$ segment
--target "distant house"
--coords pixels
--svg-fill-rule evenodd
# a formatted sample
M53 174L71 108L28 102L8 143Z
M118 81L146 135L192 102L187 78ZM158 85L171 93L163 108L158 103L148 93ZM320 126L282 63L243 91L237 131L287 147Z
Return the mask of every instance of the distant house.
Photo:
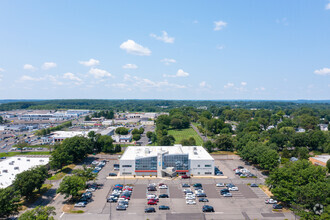
M320 130L323 131L328 131L328 125L326 124L319 124Z
M148 118L142 118L140 122L142 125L148 125L153 126L155 124L153 120L149 120Z
M82 136L87 137L88 132L82 131L56 131L52 133L52 137L55 143L56 142L60 142L67 138L71 138L77 136Z
M317 165L325 167L328 160L330 160L330 155L317 155L314 157L310 157L309 160L315 165Z
M266 130L274 129L276 127L272 125L271 125L269 126L268 126Z
M130 143L132 140L132 135L113 135L112 138L115 142L120 143Z
M296 133L302 133L306 131L305 129L301 128L297 128L296 131Z

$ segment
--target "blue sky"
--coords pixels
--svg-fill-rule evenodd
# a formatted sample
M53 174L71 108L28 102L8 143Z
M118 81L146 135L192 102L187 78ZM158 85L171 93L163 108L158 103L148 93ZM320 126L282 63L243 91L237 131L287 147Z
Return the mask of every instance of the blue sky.
M190 1L67 1L30 1L0 0L0 99L56 99L61 98L126 99L268 99L284 100L297 99L330 99L330 0L293 0Z

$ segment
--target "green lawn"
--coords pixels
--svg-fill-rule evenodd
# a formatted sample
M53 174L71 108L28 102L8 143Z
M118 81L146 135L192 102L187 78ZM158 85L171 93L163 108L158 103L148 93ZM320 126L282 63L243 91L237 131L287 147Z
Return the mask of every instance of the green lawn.
M19 151L15 152L1 153L0 152L0 157L9 157L23 155L50 155L50 152L46 151L48 152L22 152L22 153Z
M68 165L64 167L63 167L62 171L59 171L54 175L47 179L50 180L58 180L62 179L62 178L73 170L75 166L75 164L72 164Z
M182 139L190 139L188 138L192 137L196 140L196 144L197 146L201 146L203 144L203 140L201 138L195 131L193 128L187 128L189 129L175 130L168 130L168 135L173 135L176 141L174 142L177 144L179 144Z

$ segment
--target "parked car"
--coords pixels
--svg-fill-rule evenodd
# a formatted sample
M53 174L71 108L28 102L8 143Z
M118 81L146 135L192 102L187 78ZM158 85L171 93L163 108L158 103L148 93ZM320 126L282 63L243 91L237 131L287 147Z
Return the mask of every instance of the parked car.
M145 213L149 213L156 212L155 208L151 207L149 207L145 209Z
M152 186L150 186L146 189L149 191L157 191L156 187Z
M117 198L109 198L108 197L107 202L112 203L117 203L118 199L117 201Z
M169 206L161 205L160 207L159 205L159 210L170 210L170 207Z
M184 179L189 179L191 177L187 175L182 175L181 178Z
M224 187L225 186L224 183L218 183L217 182L216 187Z
M163 185L159 186L159 189L168 189L168 186L166 185Z
M238 169L244 169L244 167L242 166L238 166Z
M235 185L231 183L229 183L225 185L227 186L225 187L230 188L235 187Z
M75 204L74 207L85 207L86 205L86 203L84 202L79 202Z
M232 197L232 194L230 193L226 193L222 195L225 197Z
M196 183L192 186L195 187L202 187L202 184L200 183Z
M209 200L205 198L201 198L200 197L199 202L209 202Z
M229 191L228 189L222 189L220 192L221 195L223 195L230 192Z
M186 204L189 205L195 205L197 203L193 200L186 200Z
M185 183L181 185L183 186L181 187L190 187L190 185Z
M231 191L238 191L239 190L238 187L232 187L227 190Z
M206 194L204 193L199 193L195 195L198 197L206 197Z
M277 202L277 200L271 199L266 199L265 202L267 204L276 204Z
M249 186L252 187L258 187L258 184L253 183Z
M118 205L116 208L116 210L121 211L122 211L126 210L126 206L122 205Z
M109 176L117 176L117 174L115 173L109 173Z
M214 208L213 207L208 205L204 205L202 208L202 211L205 212L214 212Z
M152 200L150 199L147 204L150 205L157 205L157 202L154 200Z
M163 194L159 195L159 198L168 198L170 197L166 194Z
M277 204L273 204L273 209L282 209L283 208L282 205Z

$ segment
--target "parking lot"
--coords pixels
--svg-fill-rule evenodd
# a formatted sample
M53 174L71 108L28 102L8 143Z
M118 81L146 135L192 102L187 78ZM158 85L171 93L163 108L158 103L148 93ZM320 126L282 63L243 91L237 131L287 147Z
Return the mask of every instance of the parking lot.
M104 185L93 193L93 201L87 204L86 208L78 208L85 212L82 214L62 214L61 219L127 219L175 219L270 219L294 219L294 215L289 212L280 213L272 211L272 205L264 203L268 196L258 187L250 187L247 183L255 183L262 184L264 180L262 174L255 170L253 170L258 178L240 178L236 176L233 169L239 165L245 166L243 162L239 159L229 160L217 160L216 163L224 173L225 177L221 178L197 178L185 179L175 178L171 179L153 178L116 178L106 179L109 172L117 172L113 170L113 165L119 161L114 159L109 161L99 174L97 182ZM125 211L116 211L117 203L107 203L106 200L112 188L116 184L121 184L125 185L129 184L133 185L133 192L129 201L129 205ZM210 202L199 202L197 196L195 205L187 205L182 186L183 182L189 184L191 189L194 183L201 183L209 201ZM158 196L165 193L169 195L169 198L159 198L158 205L147 205L148 200L146 198L147 192L147 185L154 183L158 186L160 182L167 185L169 189L160 189L157 186L157 191L148 192ZM224 197L218 192L225 187L216 187L216 183L233 183L240 189L237 191L231 191L233 197ZM215 212L203 213L202 208L205 204L213 206ZM146 207L155 207L156 213L144 213ZM159 205L165 205L170 207L170 210L158 210ZM251 171L253 167L248 167Z

